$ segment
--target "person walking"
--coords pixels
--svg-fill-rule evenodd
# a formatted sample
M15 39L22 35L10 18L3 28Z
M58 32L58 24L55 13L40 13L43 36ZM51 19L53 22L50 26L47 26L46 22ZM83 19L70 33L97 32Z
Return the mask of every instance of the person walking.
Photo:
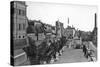
M83 51L85 57L86 55L87 50L85 45L83 43Z

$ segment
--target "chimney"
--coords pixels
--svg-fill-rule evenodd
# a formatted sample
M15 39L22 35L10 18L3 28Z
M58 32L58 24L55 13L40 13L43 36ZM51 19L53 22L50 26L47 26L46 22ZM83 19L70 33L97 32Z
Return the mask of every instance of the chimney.
M69 24L69 16L68 18L68 26Z

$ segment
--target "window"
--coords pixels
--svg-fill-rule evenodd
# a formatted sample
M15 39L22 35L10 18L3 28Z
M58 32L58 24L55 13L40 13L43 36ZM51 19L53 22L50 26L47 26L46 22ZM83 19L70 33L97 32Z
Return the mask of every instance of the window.
M25 30L25 24L23 24L23 30Z
M23 38L25 37L24 35Z
M26 11L25 10L17 9L17 14L23 16L27 15L26 14Z
M22 15L25 16L25 14L26 14L24 10L22 10Z
M21 15L21 10L19 8L19 15Z
M24 10L22 10L22 14L24 17Z
M18 37L21 38L21 36Z
M21 30L21 24L19 24L19 30Z

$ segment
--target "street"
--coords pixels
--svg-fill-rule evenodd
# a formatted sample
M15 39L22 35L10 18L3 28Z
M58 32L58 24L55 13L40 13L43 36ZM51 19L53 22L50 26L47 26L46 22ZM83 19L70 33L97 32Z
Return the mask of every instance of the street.
M73 63L76 62L74 63L79 62L88 62L88 59L84 57L84 55L82 51L82 49L78 49L70 48L65 48L65 49L62 55L60 57L59 55L59 60L55 61L53 64L66 63ZM95 57L97 54L97 51L96 50L93 46L93 43L92 45L89 41L89 43L87 41L87 45L88 43L90 48L90 49L94 50L96 54L95 53ZM24 63L20 65L29 65L30 64L29 60ZM96 58L97 58L98 57L96 57Z
M59 55L59 60L53 63L53 64L66 63L73 63L76 62L74 63L79 62L88 62L88 61L83 55L83 53L81 49L78 49L66 48L62 55L60 57ZM20 64L23 65L29 65L30 64L29 61L24 62L26 63Z
M58 61L53 63L56 64L63 63L67 63L80 62L87 62L88 61L83 55L83 53L81 49L78 49L66 48L62 55L63 56L60 56Z

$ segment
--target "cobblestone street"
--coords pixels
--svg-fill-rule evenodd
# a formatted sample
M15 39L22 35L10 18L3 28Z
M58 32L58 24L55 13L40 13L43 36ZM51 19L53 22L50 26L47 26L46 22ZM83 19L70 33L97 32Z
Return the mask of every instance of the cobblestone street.
M82 49L74 49L74 48L65 48L64 52L63 53L61 56L59 56L59 60L55 61L53 64L59 64L59 63L76 63L76 62L88 62L88 59L84 55L82 51ZM89 43L86 44L89 44L90 49L94 50L95 51L95 57L97 55L97 52L96 49L94 48L94 45L89 42ZM24 63L20 65L29 65L30 63L29 60ZM90 44L89 43L90 43Z
M83 55L83 53L81 49L78 49L66 48L62 55L60 57L59 55L59 60L53 63L53 64L66 63L73 63L76 62L74 63L79 62L88 62L88 61ZM20 65L28 65L29 63L29 61L28 61L23 64Z
M62 57L61 55L59 59L57 62L53 62L57 64L60 63L71 63L76 62L74 63L79 62L87 62L88 60L84 57L81 49L76 49L66 48L63 54L62 53Z

